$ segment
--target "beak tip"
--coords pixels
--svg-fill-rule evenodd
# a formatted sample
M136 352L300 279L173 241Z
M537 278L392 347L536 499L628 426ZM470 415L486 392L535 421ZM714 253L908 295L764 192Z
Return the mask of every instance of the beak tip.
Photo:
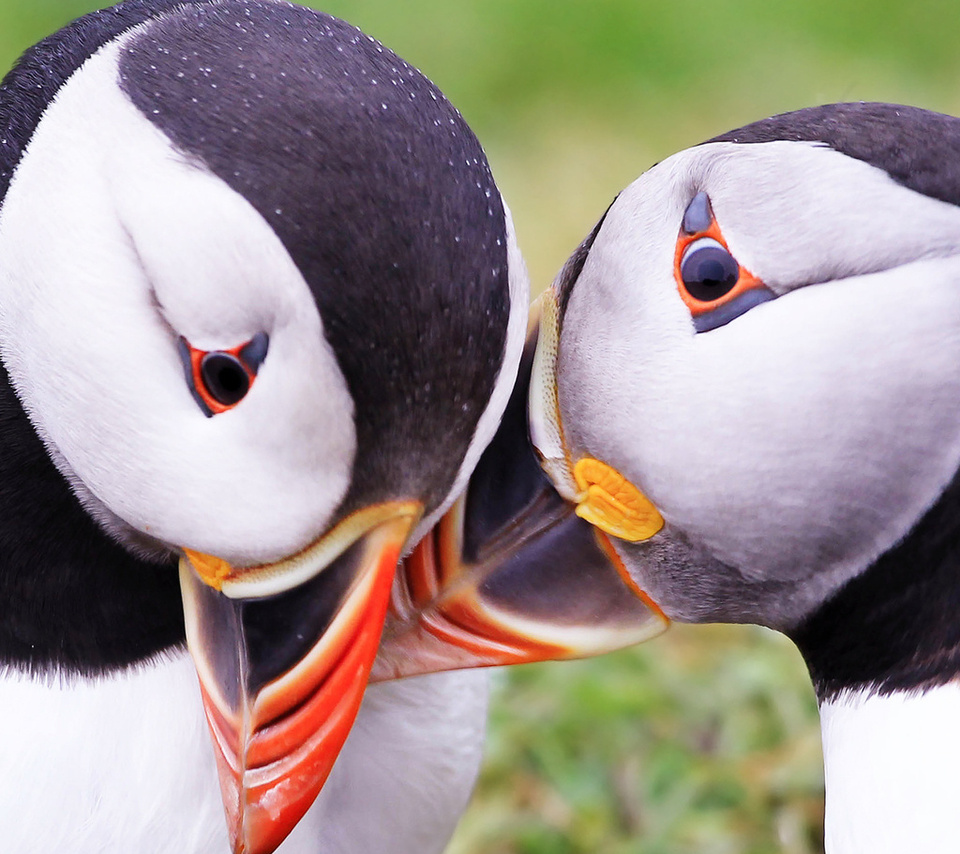
M217 591L186 556L180 565L188 643L198 672L202 700L214 748L229 839L234 854L273 854L310 808L328 778L358 712L381 635L397 560L418 514L382 512L337 558L340 564L325 566L311 581L277 597L241 599ZM317 600L334 603L322 621L307 607L303 626L308 643L270 669L255 669L256 652L266 650L265 661L273 654L272 645L254 648L249 638L270 639L269 627L291 630L290 614L299 615L296 602Z

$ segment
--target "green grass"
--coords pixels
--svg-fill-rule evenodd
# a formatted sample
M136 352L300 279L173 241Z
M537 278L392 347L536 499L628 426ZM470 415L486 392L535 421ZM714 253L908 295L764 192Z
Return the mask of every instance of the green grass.
M645 645L596 660L521 667L498 672L486 761L472 807L458 831L449 854L772 854L806 854L822 850L822 777L815 701L799 656L786 639L755 627L678 627Z
M459 107L483 141L516 221L536 290L543 288L618 191L654 162L720 132L773 113L836 100L887 100L955 113L960 112L960 52L956 47L956 0L715 0L709 4L677 0L330 0L324 7L369 31L432 77ZM452 845L451 854L726 854L800 854L818 850L822 819L821 772L815 706L802 663L790 644L772 633L741 627L678 627L645 646L594 661L524 667L498 673L486 764L474 802ZM86 0L0 0L0 64L8 66L23 48L97 3Z

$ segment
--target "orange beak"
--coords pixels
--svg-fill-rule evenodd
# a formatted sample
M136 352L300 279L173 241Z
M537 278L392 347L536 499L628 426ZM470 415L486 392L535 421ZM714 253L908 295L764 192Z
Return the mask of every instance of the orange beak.
M466 492L404 562L395 580L384 636L370 679L377 681L443 670L591 656L643 641L663 632L670 622L660 609L631 579L612 546L610 536L581 517L584 509L562 497L542 470L527 430L527 395L532 366L534 338L528 345L514 392L499 431L478 464Z
M205 712L212 734L233 854L268 854L277 848L312 804L329 774L357 714L379 642L395 570L401 550L423 507L412 502L376 506L354 515L302 553L277 565L235 570L217 559L186 550L181 563L181 582L189 647L197 668Z

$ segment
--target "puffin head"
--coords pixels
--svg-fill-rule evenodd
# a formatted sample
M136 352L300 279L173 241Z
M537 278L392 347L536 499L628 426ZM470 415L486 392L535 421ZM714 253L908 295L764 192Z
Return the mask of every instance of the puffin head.
M960 428L951 401L960 386L957 275L960 256L960 184L949 168L960 148L960 120L920 110L881 104L837 104L783 115L742 128L666 159L622 192L549 293L551 328L543 332L544 358L531 403L533 438L561 491L575 500L578 488L571 474L592 459L616 471L660 521L646 531L627 532L613 541L632 578L674 620L758 623L787 631L798 625L908 534L949 485L960 462Z
M822 698L846 688L909 688L953 678L960 669L960 641L954 616L960 594L955 573L960 426L955 407L960 388L960 181L954 166L960 153L960 120L909 107L862 103L816 107L758 122L674 155L653 167L621 193L542 298L537 350L520 381L529 375L529 445L522 413L513 417L513 440L493 442L469 489L481 496L484 482L512 502L518 480L494 474L505 453L526 458L529 486L510 521L528 537L497 557L477 589L492 601L498 575L513 589L532 577L541 619L565 621L569 654L602 648L577 632L612 625L620 631L600 640L616 646L661 621L759 623L788 633L802 649ZM601 576L608 587L618 576L649 608L630 614L596 597ZM550 514L599 543L588 554L556 541ZM480 524L463 541L482 540L488 530Z
M331 16L272 0L132 1L77 21L27 53L0 89L0 348L4 425L25 449L3 463L23 489L6 488L5 502L27 509L3 577L13 586L27 575L79 625L73 646L37 603L40 643L2 645L8 663L36 670L97 673L135 664L177 643L181 632L174 590L178 562L186 631L214 740L234 850L272 851L314 800L354 719L376 651L398 557L451 504L495 430L517 370L527 301L526 282L511 223L480 146L461 117L432 83L376 41ZM55 500L68 507L62 543L50 542L38 520ZM136 629L136 607L165 615Z

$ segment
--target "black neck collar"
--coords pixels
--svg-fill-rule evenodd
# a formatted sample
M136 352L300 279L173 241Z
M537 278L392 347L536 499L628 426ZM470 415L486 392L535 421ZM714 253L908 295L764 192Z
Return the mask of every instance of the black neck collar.
M960 676L960 481L958 472L940 498L901 542L879 558L868 570L853 579L790 634L804 656L821 703L846 690L868 690L883 694L926 689L942 685Z
M89 518L48 456L10 385L5 369L0 364L0 603L0 665L32 672L61 672L94 675L125 667L183 643L185 639L177 570L175 565L155 565L137 559L112 540Z

